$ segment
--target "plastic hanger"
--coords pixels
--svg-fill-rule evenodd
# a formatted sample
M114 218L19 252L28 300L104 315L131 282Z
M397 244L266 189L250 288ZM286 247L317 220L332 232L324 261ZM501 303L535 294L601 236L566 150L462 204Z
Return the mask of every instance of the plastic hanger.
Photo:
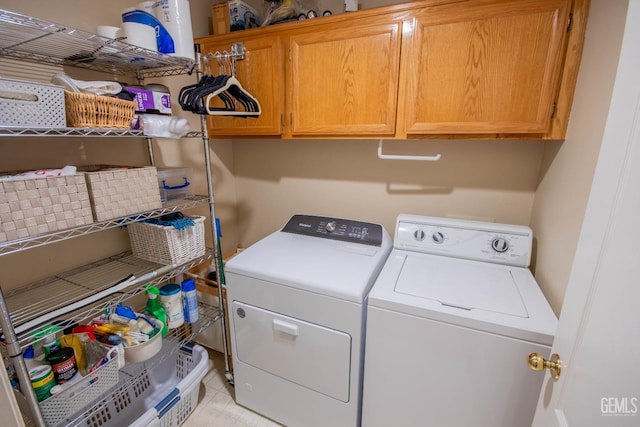
M221 86L207 95L204 104L207 115L224 115L229 116L256 117L260 115L261 111L259 101L245 90L237 79L232 76L228 76L224 85ZM225 95L225 92L229 94L244 106L245 111L232 110L227 108L211 107L213 98Z

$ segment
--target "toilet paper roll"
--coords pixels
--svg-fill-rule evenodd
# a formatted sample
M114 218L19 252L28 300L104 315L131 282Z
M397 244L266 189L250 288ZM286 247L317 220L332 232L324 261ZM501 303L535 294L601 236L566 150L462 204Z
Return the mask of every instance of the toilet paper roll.
M135 22L123 22L121 27L117 33L117 37L125 37L124 42L144 48L153 51L157 51L156 33L153 27Z
M175 47L175 55L195 60L193 41L193 34L190 11L190 5L188 0L159 0L154 2L153 13L159 22L166 28L174 43Z
M113 39L118 38L117 33L120 29L119 27L104 25L100 25L96 27L96 34L108 38Z
M147 26L153 29L154 33L156 50L161 53L168 54L176 54L176 49L175 44L173 39L166 28L158 20L153 14L145 11L133 8L123 9L122 18L123 24L129 22ZM141 3L142 6L148 9L150 5L143 4ZM156 3L152 2L142 2L145 3ZM150 10L154 10L152 7Z

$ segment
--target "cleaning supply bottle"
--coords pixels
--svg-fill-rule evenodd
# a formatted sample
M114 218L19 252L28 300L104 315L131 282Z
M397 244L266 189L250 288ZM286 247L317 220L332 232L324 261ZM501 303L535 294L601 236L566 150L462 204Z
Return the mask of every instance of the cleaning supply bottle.
M187 279L181 283L183 306L185 321L188 323L192 323L196 322L199 318L199 311L196 287L194 279Z
M36 367L46 363L40 358L36 358L34 349L32 345L30 345L23 351L23 358L28 371Z
M146 285L146 292L148 295L145 311L153 316L159 320L163 323L162 334L164 337L168 332L168 328L166 312L158 300L158 297L160 293L158 287Z

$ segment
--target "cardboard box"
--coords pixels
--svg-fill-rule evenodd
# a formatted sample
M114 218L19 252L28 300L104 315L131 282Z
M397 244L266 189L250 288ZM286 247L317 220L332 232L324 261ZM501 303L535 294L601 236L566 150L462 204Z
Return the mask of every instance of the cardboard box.
M126 86L125 89L130 92L134 93L136 97L135 101L137 102L136 111L142 113L146 112L151 113L172 114L171 103L171 97L169 93L153 91L137 87L132 87Z
M213 34L216 35L225 34L230 32L230 21L229 6L227 1L222 3L217 3L212 6L212 22Z
M229 2L217 3L212 6L212 26L214 35L224 34L229 32L252 28L256 28L260 26L260 18L257 10L241 0L230 0Z

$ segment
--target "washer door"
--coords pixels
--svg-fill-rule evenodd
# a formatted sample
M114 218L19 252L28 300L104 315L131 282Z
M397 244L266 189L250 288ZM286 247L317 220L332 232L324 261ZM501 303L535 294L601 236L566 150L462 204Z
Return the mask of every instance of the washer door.
M236 357L242 362L307 388L344 402L349 401L349 390L351 343L351 338L348 334L239 302L235 301L231 305L234 324L233 334L236 346Z

